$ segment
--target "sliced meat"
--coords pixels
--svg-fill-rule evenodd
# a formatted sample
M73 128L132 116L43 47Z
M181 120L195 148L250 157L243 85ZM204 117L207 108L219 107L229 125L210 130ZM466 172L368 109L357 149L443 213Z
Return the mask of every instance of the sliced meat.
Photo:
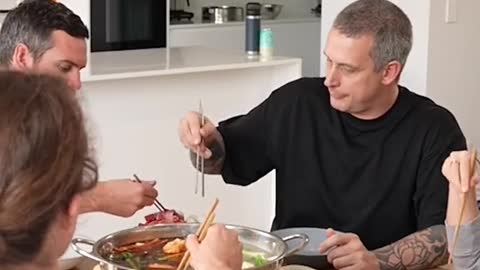
M163 211L155 213L145 216L146 223L138 225L142 226L158 224L170 224L181 223L185 223L185 220L183 216L174 210L165 210L167 211Z

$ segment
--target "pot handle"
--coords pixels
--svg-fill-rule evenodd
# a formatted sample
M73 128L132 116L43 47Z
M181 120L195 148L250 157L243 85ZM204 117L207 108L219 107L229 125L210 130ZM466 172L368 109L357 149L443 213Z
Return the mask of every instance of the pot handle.
M293 248L292 250L288 250L285 254L285 257L287 257L301 250L308 244L309 240L308 236L300 233L301 234L295 234L288 236L282 238L283 241L286 242L296 239L300 239L301 240L301 244L297 247Z
M88 252L80 247L79 244L88 245L92 247L95 245L95 241L90 240L82 238L73 238L71 242L72 248L78 253L83 256L93 260L101 263L104 264L115 267L118 269L122 269L135 270L135 269L116 264L108 261L102 258L97 256L90 252Z

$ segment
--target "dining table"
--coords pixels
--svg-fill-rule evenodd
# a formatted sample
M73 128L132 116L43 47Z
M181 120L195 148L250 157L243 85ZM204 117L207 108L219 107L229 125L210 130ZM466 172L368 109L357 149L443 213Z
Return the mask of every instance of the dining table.
M75 270L102 270L99 265L95 262L91 260L86 259L79 267L72 269ZM281 270L318 270L306 266L300 265L290 265L286 266L282 266ZM431 270L453 270L453 269L452 265L442 265L444 266L439 266L434 268L428 269Z

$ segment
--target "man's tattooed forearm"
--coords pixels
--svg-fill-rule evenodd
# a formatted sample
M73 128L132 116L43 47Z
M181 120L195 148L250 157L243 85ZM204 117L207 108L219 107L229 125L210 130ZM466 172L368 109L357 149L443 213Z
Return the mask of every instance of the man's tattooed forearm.
M379 261L381 269L424 269L434 267L446 263L448 258L447 247L447 241L446 237L445 226L441 225L437 225L410 235L392 244L376 250L374 251Z
M212 153L210 158L204 160L204 172L208 174L220 174L222 170L225 158L225 148L223 140L219 134L207 147ZM196 152L190 150L190 158L193 166L196 166L197 158Z

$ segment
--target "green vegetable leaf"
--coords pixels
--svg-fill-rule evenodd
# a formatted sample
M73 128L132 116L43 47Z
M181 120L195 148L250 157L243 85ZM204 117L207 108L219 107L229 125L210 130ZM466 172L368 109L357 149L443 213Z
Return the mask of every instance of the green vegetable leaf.
M267 262L266 258L262 255L257 255L256 257L255 255L255 259L254 263L256 267L260 267L266 265L267 263Z
M265 266L268 262L268 261L262 253L248 251L244 250L243 253L244 260L253 264L257 267Z
M122 255L123 259L133 268L137 270L142 270L141 265L140 267L140 263L138 260L135 256L135 255L129 252L123 252Z

